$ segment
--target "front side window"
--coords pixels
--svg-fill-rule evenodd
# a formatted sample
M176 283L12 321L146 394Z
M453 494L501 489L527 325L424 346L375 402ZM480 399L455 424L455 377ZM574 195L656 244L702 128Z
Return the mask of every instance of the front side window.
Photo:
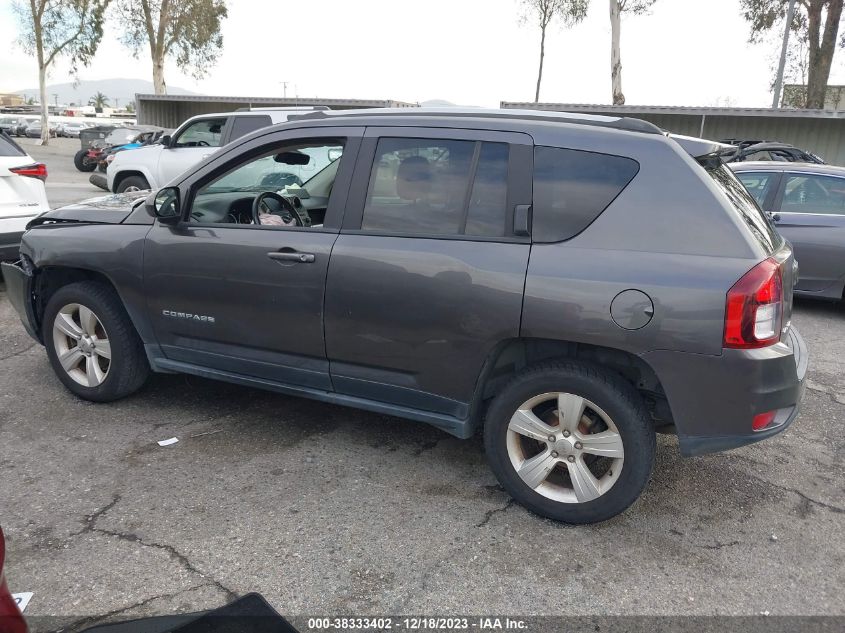
M534 170L534 206L532 236L535 242L553 242L569 239L582 231L599 216L633 179L639 170L639 164L634 160L625 157L552 147L536 147L535 151Z
M777 174L769 172L741 172L736 175L762 209L764 206L764 202L770 193L774 185L777 181Z
M322 226L344 145L342 138L322 141L292 142L278 145L260 155L235 165L225 173L198 188L191 208L190 221L195 223L234 224L260 226L317 227Z
M794 213L810 213L832 215L845 215L845 179L831 176L792 174L787 177L781 208L781 212Z
M202 119L191 124L180 133L176 138L172 147L182 148L187 147L219 147L222 136L222 132L226 122L225 118Z
M362 230L422 235L466 235L496 237L506 235L507 197L507 183L509 148L507 144L499 143L438 139L382 138L378 144L363 215Z

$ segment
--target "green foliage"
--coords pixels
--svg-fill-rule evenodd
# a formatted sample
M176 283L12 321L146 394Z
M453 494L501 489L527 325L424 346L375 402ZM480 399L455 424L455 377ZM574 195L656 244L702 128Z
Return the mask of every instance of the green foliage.
M753 43L760 42L768 32L777 26L782 28L782 24L787 15L789 0L741 0L740 4L743 17L750 23L750 34L749 41ZM807 26L807 14L801 9L806 8L802 2L797 2L791 27L792 31L806 38Z
M206 75L210 66L216 62L222 48L223 40L220 30L222 21L227 17L227 9L224 0L116 0L115 13L121 23L124 34L120 40L138 57L142 49L148 46L154 61L173 57L180 68L198 79Z
M110 100L107 96L102 93L98 91L96 94L89 99L88 104L89 106L93 106L98 109L101 109L109 105Z
M544 31L554 19L560 19L565 27L572 26L582 21L586 16L589 6L589 0L520 0L523 12L522 20L536 24Z
M620 13L628 13L636 15L642 15L648 13L657 0L617 0L619 5Z
M13 4L13 10L18 18L20 29L19 43L27 53L36 55L40 47L43 52L43 62L45 67L49 66L57 56L65 55L70 58L72 72L75 73L80 65L87 66L93 57L102 38L106 10L111 0L16 0Z

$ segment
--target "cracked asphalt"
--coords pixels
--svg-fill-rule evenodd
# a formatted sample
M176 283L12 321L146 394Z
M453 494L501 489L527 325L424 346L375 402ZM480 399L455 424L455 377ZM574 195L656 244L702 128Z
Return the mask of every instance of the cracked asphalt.
M0 521L8 539L7 579L13 591L34 591L26 616L61 616L71 629L96 622L103 616L125 618L214 608L246 592L258 591L284 615L484 614L649 615L845 615L845 459L845 306L804 301L798 304L793 317L811 349L810 380L801 416L787 432L774 439L727 453L687 459L679 457L675 437L658 436L658 461L644 496L622 516L596 526L567 527L534 516L509 499L487 468L480 439L463 441L413 422L186 376L155 376L139 394L114 404L98 405L75 399L55 379L42 348L27 337L0 285ZM160 447L156 441L178 436L173 446Z

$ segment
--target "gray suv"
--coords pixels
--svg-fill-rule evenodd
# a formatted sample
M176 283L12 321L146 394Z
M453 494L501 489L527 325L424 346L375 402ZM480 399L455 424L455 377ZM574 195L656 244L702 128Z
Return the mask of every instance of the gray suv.
M57 376L71 392L91 401L112 401L138 391L151 371L186 373L354 407L428 423L462 439L482 430L489 463L500 483L519 503L546 517L577 524L604 520L623 511L641 494L653 468L656 432L676 432L684 456L735 448L783 432L798 414L808 360L805 344L790 320L796 267L792 251L719 156L718 143L668 135L647 122L630 119L511 111L407 109L310 114L239 138L154 194L121 195L53 211L33 221L22 241L20 262L3 266L8 294L30 335L42 342ZM317 155L331 160L303 183L289 183L291 167L308 165Z

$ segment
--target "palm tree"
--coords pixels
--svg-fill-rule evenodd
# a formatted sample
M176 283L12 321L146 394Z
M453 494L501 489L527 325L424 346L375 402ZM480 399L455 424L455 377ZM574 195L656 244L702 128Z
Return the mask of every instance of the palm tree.
M109 105L109 98L105 95L98 91L94 96L89 99L88 105L95 107L95 110L101 110L105 107Z

